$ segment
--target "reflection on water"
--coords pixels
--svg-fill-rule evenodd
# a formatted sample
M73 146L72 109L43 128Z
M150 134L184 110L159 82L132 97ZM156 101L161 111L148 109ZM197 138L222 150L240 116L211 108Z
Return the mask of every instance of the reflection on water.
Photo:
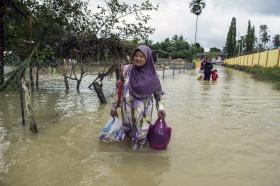
M0 185L15 186L66 186L70 185L85 186L102 186L106 185L115 186L140 186L144 185L151 186L213 185L218 186L245 186L249 185L260 186L278 186L280 182L279 178L280 170L280 146L279 142L280 130L280 92L272 89L272 85L254 80L248 74L227 68L218 67L219 78L217 82L208 82L196 80L197 71L187 71L172 78L172 71L166 71L166 77L162 82L166 93L167 123L173 127L173 134L170 145L166 151L155 151L149 148L140 149L135 151L130 148L128 140L118 144L107 144L99 143L96 138L100 129L108 119L110 104L100 105L95 93L86 88L90 78L83 83L81 93L77 93L73 90L68 93L63 92L64 86L58 83L56 74L46 82L42 76L41 91L35 92L34 101L36 118L39 126L39 134L33 136L28 129L21 126L18 93L10 92L0 92ZM114 92L113 86L115 82L107 80L105 86L107 96ZM57 91L53 91L51 87L55 87Z

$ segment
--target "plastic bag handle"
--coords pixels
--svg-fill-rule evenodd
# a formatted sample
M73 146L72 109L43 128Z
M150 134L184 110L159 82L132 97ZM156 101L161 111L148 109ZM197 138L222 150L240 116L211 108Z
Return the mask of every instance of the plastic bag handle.
M157 124L158 122L163 123L161 124L165 127L167 127L167 125L164 118L158 118L156 122Z

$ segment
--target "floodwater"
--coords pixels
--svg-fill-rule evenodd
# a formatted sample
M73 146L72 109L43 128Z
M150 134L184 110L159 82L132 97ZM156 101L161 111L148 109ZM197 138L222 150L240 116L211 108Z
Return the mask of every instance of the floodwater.
M109 118L110 104L100 105L95 93L83 85L80 93L76 93L74 85L68 94L63 91L64 87L60 77L52 75L47 78L41 78L41 91L34 93L35 114L39 129L39 134L32 134L29 130L29 126L22 127L19 106L19 94L12 92L0 92L0 185L7 186L150 186L181 186L185 185L202 186L280 186L280 180L280 91L274 90L272 84L256 80L246 73L222 67L217 67L220 78L215 82L206 82L198 80L196 71L186 71L178 75L178 70L173 78L171 70L165 72L166 76L162 83L166 94L167 122L173 129L172 138L166 151L155 151L148 147L138 150L132 150L126 141L119 144L105 144L99 143L96 137L102 127ZM105 84L106 95L110 97L114 90L112 89L114 82L107 80Z

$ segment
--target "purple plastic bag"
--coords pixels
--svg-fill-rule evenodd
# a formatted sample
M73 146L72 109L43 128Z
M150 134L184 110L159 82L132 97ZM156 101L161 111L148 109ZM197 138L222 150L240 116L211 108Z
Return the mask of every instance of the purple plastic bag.
M164 119L157 119L157 120L154 125L151 125L148 132L147 139L149 143L151 148L155 149L160 150L166 149L169 143L171 137L171 133L172 129L169 127L167 125Z

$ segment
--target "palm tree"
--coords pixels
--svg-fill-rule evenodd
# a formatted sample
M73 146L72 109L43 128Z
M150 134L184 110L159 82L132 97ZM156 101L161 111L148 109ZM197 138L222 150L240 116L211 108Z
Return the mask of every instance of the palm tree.
M265 48L267 43L270 41L270 36L267 31L268 28L267 25L260 25L260 40L263 44L264 49Z
M189 8L191 9L191 13L195 14L197 17L196 22L195 37L195 44L196 42L197 28L198 16L202 13L202 9L204 9L206 5L206 4L204 0L192 0L189 4Z

